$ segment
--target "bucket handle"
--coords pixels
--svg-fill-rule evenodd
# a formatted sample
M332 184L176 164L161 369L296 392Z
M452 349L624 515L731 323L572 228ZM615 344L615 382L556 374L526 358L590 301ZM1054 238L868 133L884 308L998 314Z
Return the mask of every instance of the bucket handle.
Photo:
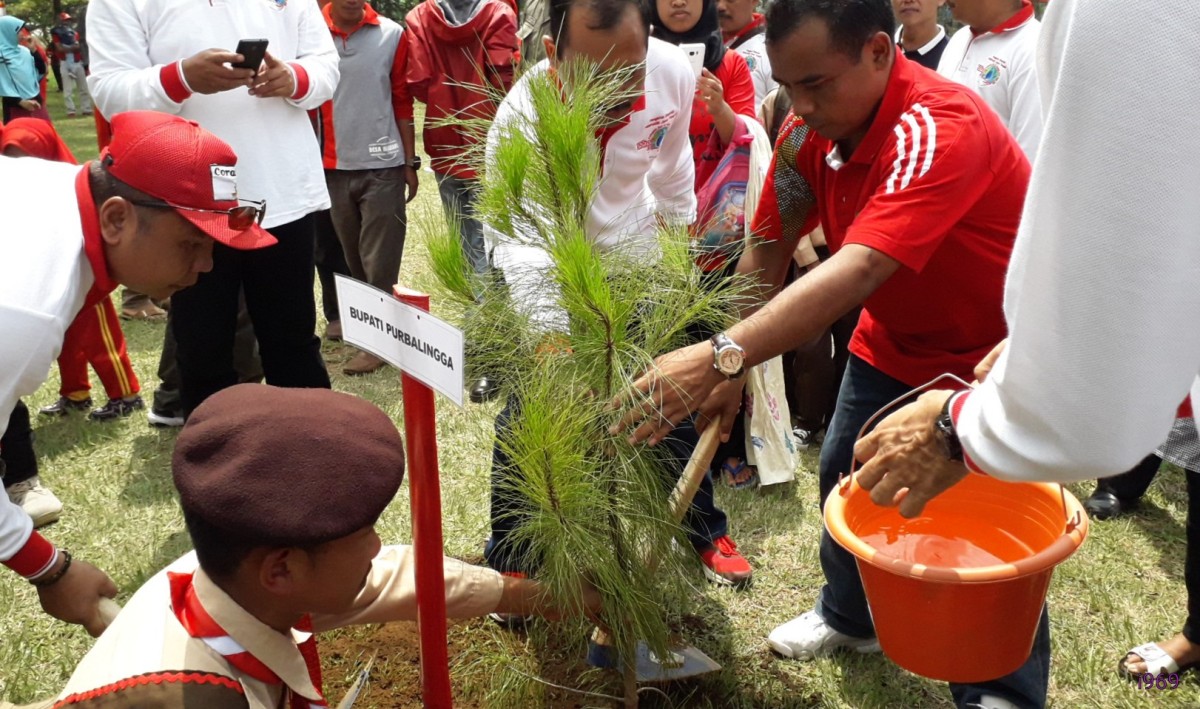
M924 384L899 396L876 411L862 426L855 439L856 443L863 438L879 419L894 412L894 410L907 403L911 399L933 388L944 380L961 385L964 388L972 388L972 385L955 375L949 373L945 373ZM838 483L841 493L845 494L848 490L850 482L857 471L858 460L852 455L849 474L840 474Z
M932 380L896 398L878 410L864 423L855 439L855 443L860 440L875 423L884 416L889 415L902 404L906 404L909 400L927 391L931 390L944 381L957 384L966 389L972 389L976 385L968 383L956 375L948 373L943 373ZM1065 487L1059 484L1060 498L1062 502L1063 515L1067 520L1066 532L1071 533L1082 523L1081 513L1077 510L1074 516L1069 516L1068 508L1065 496ZM839 493L843 495L847 494L850 486L858 467L858 460L852 455L849 474L840 474L838 483Z

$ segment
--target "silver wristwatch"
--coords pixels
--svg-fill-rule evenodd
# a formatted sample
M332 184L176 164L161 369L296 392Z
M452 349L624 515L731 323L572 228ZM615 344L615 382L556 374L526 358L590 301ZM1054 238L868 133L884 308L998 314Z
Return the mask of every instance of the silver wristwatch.
M709 342L713 345L714 368L728 379L736 379L744 374L745 353L744 349L723 333L719 333L711 337Z

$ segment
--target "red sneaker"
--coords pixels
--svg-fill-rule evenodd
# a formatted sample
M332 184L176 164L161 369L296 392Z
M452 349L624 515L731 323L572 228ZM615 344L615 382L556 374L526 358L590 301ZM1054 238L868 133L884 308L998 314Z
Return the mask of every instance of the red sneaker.
M740 588L744 587L752 581L753 569L747 560L738 552L736 543L727 535L715 539L712 546L699 552L704 568L705 574L711 582Z

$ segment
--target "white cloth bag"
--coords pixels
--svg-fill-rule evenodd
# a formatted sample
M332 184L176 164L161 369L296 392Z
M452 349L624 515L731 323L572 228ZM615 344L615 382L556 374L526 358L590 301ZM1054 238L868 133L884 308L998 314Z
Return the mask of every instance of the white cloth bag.
M760 485L764 486L793 481L798 463L798 454L792 433L790 412L785 393L785 381L781 357L775 357L748 370L744 396L747 462L757 469ZM763 127L756 121L739 116L747 125L754 138L751 146L750 167L746 190L745 213L746 247L750 248L749 240L754 216L771 162L773 147Z

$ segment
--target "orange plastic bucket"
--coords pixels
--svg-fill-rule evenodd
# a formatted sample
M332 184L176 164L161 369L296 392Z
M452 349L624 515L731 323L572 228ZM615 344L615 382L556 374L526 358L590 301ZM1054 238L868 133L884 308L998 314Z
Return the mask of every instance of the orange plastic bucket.
M1019 668L1030 654L1053 568L1076 551L1088 533L1087 517L1077 499L1057 484L1012 483L973 473L926 505L921 517L906 521L894 507L877 507L852 475L830 493L824 508L825 525L833 539L856 557L878 638L884 652L898 665L921 676L952 682L971 683L999 678Z

